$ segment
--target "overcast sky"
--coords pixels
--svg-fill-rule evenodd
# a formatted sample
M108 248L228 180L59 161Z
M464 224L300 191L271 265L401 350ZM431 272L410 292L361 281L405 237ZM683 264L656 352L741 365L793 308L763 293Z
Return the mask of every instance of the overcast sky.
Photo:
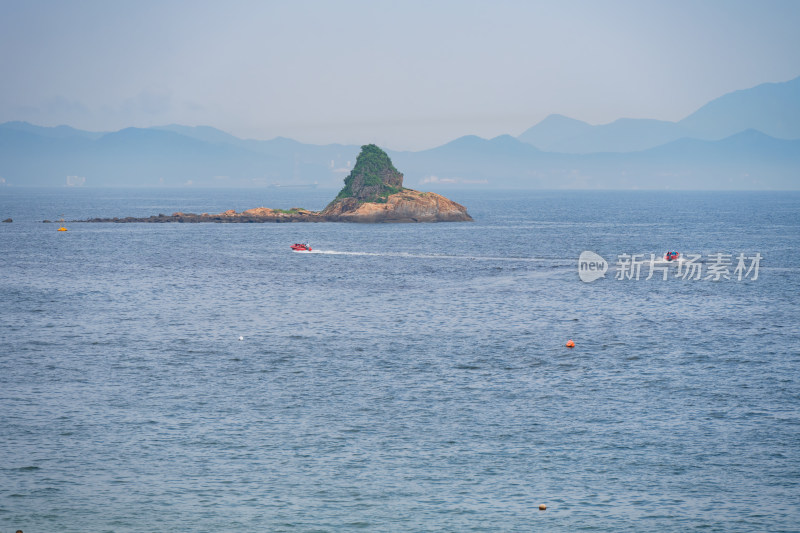
M213 126L243 138L266 139L283 136L311 143L378 144L387 148L416 150L434 147L468 133L489 138L501 134L517 135L553 112L599 125L623 117L679 120L720 95L766 82L786 81L800 75L800 2L792 1L396 1L215 1L72 1L0 0L0 121L23 120L46 126L66 124L82 129L102 131L176 123Z

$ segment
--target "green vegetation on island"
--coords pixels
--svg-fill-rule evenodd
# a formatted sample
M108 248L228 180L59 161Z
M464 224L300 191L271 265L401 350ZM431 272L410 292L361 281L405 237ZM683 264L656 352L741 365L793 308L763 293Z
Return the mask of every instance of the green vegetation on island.
M350 173L345 179L345 185L334 200L335 201L347 198L355 198L361 203L365 202L386 203L389 195L402 191L403 174L394 167L389 157L384 151L374 144L362 146L354 167Z

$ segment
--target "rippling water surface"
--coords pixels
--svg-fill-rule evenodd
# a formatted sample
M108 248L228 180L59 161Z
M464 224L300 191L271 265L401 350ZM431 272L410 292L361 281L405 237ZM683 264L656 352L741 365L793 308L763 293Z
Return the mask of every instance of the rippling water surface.
M336 191L232 191L18 190L0 189L0 218L14 218L0 232L0 531L475 531L588 530L677 531L794 530L800 523L800 379L800 267L800 195L792 193L446 192L467 207L476 222L406 225L292 224L69 224L65 234L41 219L150 215L175 211L216 212L260 206L321 208ZM740 253L762 255L758 280L644 280L615 280L617 255L661 253L669 249L704 255ZM597 252L611 263L606 277L589 284L579 280L576 260L584 249ZM307 240L320 254L291 253L289 243Z

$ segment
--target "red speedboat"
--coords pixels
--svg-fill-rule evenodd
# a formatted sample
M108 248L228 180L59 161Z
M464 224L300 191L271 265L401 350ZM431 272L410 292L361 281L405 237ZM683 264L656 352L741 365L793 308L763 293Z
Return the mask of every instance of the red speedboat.
M679 252L675 251L670 251L665 254L664 259L667 261L674 261L678 259L680 255Z
M312 251L312 249L308 244L304 243L296 243L290 246L293 251L302 252L308 252Z

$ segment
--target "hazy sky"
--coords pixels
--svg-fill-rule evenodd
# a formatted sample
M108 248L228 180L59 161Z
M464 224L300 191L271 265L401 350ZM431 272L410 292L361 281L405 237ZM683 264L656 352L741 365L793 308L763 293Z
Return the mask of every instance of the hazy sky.
M377 144L392 149L425 149L469 133L489 137L507 133L515 136L553 112L599 125L623 117L680 120L716 96L768 82L785 81L800 76L800 1L396 1L142 1L70 1L0 0L0 121L21 120L48 126L63 124L100 131L174 123L213 126L243 138L269 139L280 135L311 143Z

